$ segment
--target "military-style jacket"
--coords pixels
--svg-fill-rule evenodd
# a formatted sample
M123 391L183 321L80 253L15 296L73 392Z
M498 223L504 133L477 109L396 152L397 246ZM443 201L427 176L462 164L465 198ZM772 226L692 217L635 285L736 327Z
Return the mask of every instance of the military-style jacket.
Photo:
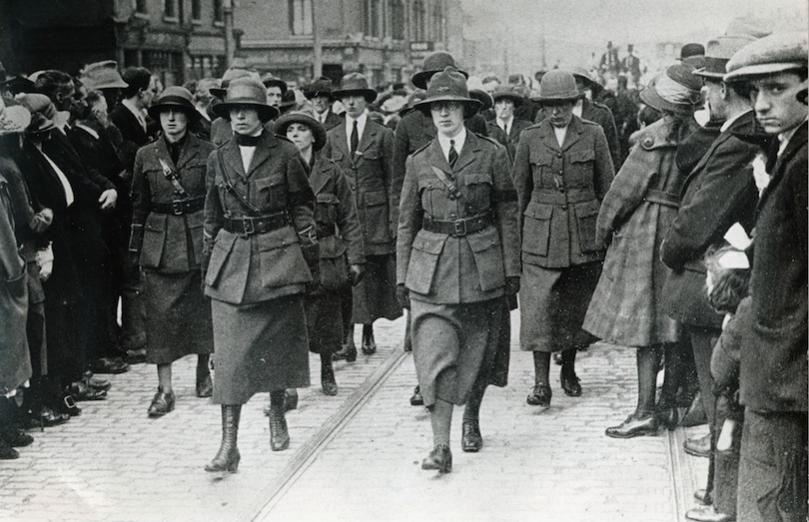
M519 238L516 195L509 173L509 160L505 149L493 140L469 132L454 168L449 166L437 138L408 157L400 207L397 243L397 284L404 284L416 298L431 302L453 304L483 301L504 295L506 277L519 276ZM478 232L457 236L422 229L425 220L454 221L483 215L492 223ZM460 197L453 199L448 188L435 174L434 167L453 177Z
M248 168L245 173L238 144L232 139L209 155L207 163L205 214L204 224L205 238L205 253L209 258L205 277L206 295L214 299L235 304L255 303L304 292L306 284L314 280L308 264L312 256L317 259L314 215L314 196L308 180L306 170L296 147L285 139L264 131ZM248 217L252 214L245 206L227 187L223 172L240 198L244 198L264 216L286 213L291 224L263 233L249 234L231 232L223 228L226 220Z
M203 224L203 213L202 206L206 192L205 182L207 157L213 149L212 145L188 133L185 138L176 165L172 160L165 137L138 149L135 158L132 189L133 209L132 229L129 251L139 254L139 263L143 268L171 273L180 273L199 268L202 262ZM200 208L196 212L180 213L179 201L186 201ZM178 189L167 176L168 171L178 176L177 181L185 194ZM165 208L155 208L174 203L179 212L166 212ZM164 164L170 171L164 170Z
M320 282L325 289L338 289L346 285L348 281L346 258L349 264L364 264L363 237L352 192L340 167L334 161L317 154L309 176L309 180L316 197L315 217L319 248L319 260Z
M513 180L519 195L523 221L522 262L549 268L562 268L602 260L605 252L603 245L598 244L595 237L596 223L601 203L614 177L614 170L603 129L595 123L572 116L562 148L558 144L550 120L545 120L522 131L513 168Z
M394 238L401 185L394 181L393 164L393 131L370 120L370 117L366 122L357 150L352 155L348 150L345 124L337 125L328 132L327 142L319 155L333 160L342 168L354 196L363 233L365 255L383 255L395 253L395 242Z
M607 141L610 154L614 166L620 167L623 161L621 152L619 136L614 116L610 108L601 103L595 102L585 98L582 102L582 110L581 119L597 123L603 130ZM544 109L540 109L535 116L534 122L539 123L547 117L545 113Z

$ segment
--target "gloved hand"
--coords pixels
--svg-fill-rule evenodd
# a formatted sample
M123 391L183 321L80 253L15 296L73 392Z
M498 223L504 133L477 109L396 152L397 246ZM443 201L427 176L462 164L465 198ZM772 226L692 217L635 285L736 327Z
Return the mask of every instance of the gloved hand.
M349 279L351 286L355 286L361 281L365 274L365 269L364 265L360 264L350 264L349 267Z
M410 302L409 291L404 284L398 284L396 290L396 296L397 300L402 308L410 311Z
M507 295L515 295L519 292L520 288L520 278L517 276L510 276L506 278L506 283L505 290Z
M39 269L39 276L42 281L45 281L52 275L54 258L51 243L49 243L47 247L38 250L35 256L35 260Z

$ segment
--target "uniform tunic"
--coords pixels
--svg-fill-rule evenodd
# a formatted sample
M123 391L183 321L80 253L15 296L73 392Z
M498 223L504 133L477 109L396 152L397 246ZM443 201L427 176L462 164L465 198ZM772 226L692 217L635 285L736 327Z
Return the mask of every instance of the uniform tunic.
M201 289L202 233L206 160L214 146L188 133L181 143L176 164L171 157L166 139L162 138L141 148L136 154L133 177L133 231L130 251L139 253L139 263L143 271L143 296L146 314L147 362L166 365L188 354L208 354L213 352L213 337L210 306ZM199 209L188 213L170 213L164 208L155 206L171 205L173 201L195 202ZM160 160L176 175L184 194L167 177Z
M238 144L234 138L208 156L205 213L206 254L209 258L205 279L205 294L212 299L212 307L216 369L213 400L220 404L243 404L256 392L309 386L308 347L303 294L316 269L317 251L313 213L314 199L298 149L286 140L264 131L248 167L244 168ZM251 215L241 198L265 215L286 213L290 224L262 233L247 234L230 232L224 228L226 218L241 218ZM224 172L239 199L226 187Z
M560 148L550 121L546 120L523 131L516 153L513 175L519 196L523 217L522 252L522 274L520 298L521 322L520 343L523 350L550 352L582 347L589 343L580 328L599 275L604 249L595 239L596 222L601 202L611 183L614 173L604 132L596 124L574 116L568 126L564 143Z
M481 384L506 384L503 380L496 382L499 355L498 346L505 307L505 278L519 275L517 203L509 172L509 161L506 149L493 141L469 132L454 168L450 167L437 139L408 158L400 208L397 244L397 283L405 285L410 291L413 352L421 392L428 407L438 399L463 405L477 380ZM427 221L453 221L484 215L485 228L463 235L451 235L428 230ZM453 200L447 187L435 174L433 167L450 174L455 180L461 197Z
M337 163L317 154L309 178L316 197L315 219L318 233L320 288L315 294L307 296L305 306L310 351L323 354L332 352L339 348L343 335L340 302L342 290L349 286L348 264L364 264L362 235L353 196L343 173Z
M639 137L639 145L634 148L616 176L602 203L597 222L596 241L608 246L602 273L588 309L583 328L597 337L618 345L642 347L678 341L680 336L679 325L662 310L663 288L668 270L659 258L659 246L670 224L676 215L684 176L676 165L677 138L670 136L674 123L672 117L665 117L645 129Z

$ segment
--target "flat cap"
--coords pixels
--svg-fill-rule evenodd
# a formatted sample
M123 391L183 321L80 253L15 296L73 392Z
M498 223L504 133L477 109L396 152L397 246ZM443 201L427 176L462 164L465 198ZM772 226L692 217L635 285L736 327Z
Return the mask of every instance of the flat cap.
M739 49L728 62L726 67L727 73L724 78L725 81L734 80L777 73L790 70L807 68L809 48L809 35L802 31L776 33L753 42Z

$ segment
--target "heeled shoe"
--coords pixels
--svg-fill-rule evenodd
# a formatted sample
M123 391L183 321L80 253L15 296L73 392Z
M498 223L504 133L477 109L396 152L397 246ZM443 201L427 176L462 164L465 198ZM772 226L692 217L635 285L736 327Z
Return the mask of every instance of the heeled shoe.
M58 412L47 406L43 406L37 411L33 411L23 416L21 420L22 424L25 429L38 429L43 430L47 427L51 427L63 424L70 419L70 415L62 412Z
M82 410L76 404L71 394L68 394L63 397L59 408L62 412L67 414L71 417L79 416Z
M575 373L569 373L561 372L560 378L561 386L566 395L572 397L580 397L582 394L582 388L580 384L580 380Z
M526 401L528 405L536 406L549 407L551 402L552 395L552 391L549 385L542 385L536 384L532 391L527 397Z
M356 346L352 343L350 343L345 345L338 351L334 353L332 357L334 361L344 360L347 362L355 362L357 357L357 351Z
M220 447L212 461L205 465L204 469L208 472L226 472L235 473L238 469L240 461L240 455L237 445L237 440L241 405L221 405L222 425L222 439Z
M288 389L285 391L284 402L284 411L289 411L297 409L299 398L297 390L293 388L294 389Z
M449 446L444 444L440 444L435 446L428 456L422 462L421 469L426 470L437 470L441 473L449 473L452 469L452 455Z
M196 384L195 388L196 396L200 398L207 398L212 397L213 385L210 372L206 366L201 371L198 367L196 377Z
M377 351L377 346L374 340L370 339L371 340L364 340L361 348L363 355L374 355Z
M12 447L8 443L1 439L0 440L0 460L11 460L19 458L19 452Z
M82 382L87 386L91 388L105 392L109 391L112 385L110 381L106 379L101 378L94 375L89 370L83 374Z
M420 391L420 386L416 385L412 394L409 400L411 406L424 406L424 400L422 395Z
M321 359L321 389L324 395L331 396L336 396L338 392L338 387L336 382L333 368L330 359Z
M483 441L479 426L479 421L476 419L464 419L462 425L462 450L465 452L477 452L483 447Z
M173 392L166 393L160 385L147 411L148 416L152 418L160 417L172 411L175 406L175 396Z
M93 387L85 380L80 380L82 381L73 382L68 389L70 395L74 401L86 401L105 400L107 396L107 391L102 389Z
M290 440L287 425L283 411L280 410L271 406L269 414L270 444L272 451L281 451L286 450L289 446Z
M633 413L618 426L608 427L605 431L606 436L614 438L631 438L639 436L652 435L656 435L658 428L658 419L652 414L642 417L638 417Z
M33 443L34 439L16 426L12 426L9 430L1 434L0 433L0 438L10 445L12 447L24 447Z

